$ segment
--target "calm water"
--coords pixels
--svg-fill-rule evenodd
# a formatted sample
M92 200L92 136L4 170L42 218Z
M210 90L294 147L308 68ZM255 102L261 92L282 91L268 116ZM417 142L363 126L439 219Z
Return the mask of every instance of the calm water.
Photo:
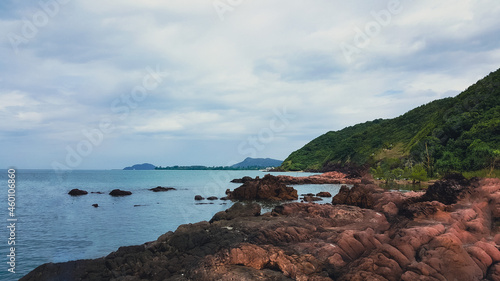
M3 267L0 272L0 280L16 280L43 263L102 257L122 246L142 244L156 239L165 232L174 231L179 225L210 219L216 212L227 209L233 204L229 201L200 201L209 204L197 205L194 196L199 194L205 197L212 196L223 197L226 189L233 189L241 185L228 182L232 179L247 176L264 176L265 173L257 171L123 171L119 170L103 171L73 171L58 175L50 170L17 170L16 201L16 216L18 220L16 232L16 274L9 273L6 255L9 254L7 240L9 234L6 227L8 218L7 201L7 171L3 170L0 175L0 183L5 187L0 200L2 220L0 247ZM328 191L336 195L340 185L305 185L295 187L300 194ZM131 196L116 198L107 195L110 191L117 188L134 192ZM71 197L66 193L74 188L87 190L90 194L78 197ZM157 186L174 187L178 190L158 193L147 190ZM311 174L303 173L286 173L293 176L306 176ZM93 194L89 192L103 192L106 194ZM98 204L99 208L94 208L91 204Z

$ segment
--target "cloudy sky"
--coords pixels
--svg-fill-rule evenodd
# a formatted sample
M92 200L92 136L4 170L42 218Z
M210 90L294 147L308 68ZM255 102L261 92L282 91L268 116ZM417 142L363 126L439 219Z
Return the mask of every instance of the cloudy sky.
M500 5L494 0L471 1L387 0L382 1L280 0L142 0L51 0L31 1L2 0L0 4L0 153L0 167L76 169L112 169L145 162L161 165L225 165L237 163L247 157L269 157L283 160L292 152L323 133L377 118L391 118L432 100L455 95L500 66Z

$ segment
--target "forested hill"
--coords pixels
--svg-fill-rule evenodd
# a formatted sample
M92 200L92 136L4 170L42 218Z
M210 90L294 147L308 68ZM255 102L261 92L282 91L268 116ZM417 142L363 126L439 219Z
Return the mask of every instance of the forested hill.
M334 167L357 166L383 167L389 169L403 169L419 166L425 168L426 172L431 175L453 171L461 172L489 169L500 161L500 69L482 79L454 98L447 98L434 101L414 109L394 119L379 119L345 128L339 131L331 131L315 139L290 155L280 167L284 170L329 170Z

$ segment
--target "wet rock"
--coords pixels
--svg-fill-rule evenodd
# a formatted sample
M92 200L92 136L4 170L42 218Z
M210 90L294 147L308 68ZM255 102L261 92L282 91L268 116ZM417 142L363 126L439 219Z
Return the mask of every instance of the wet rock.
M92 204L93 207L98 208L100 206L97 204Z
M345 185L341 186L339 193L332 198L332 205L342 204L356 206L363 208L373 208L375 201L374 194L378 192L384 192L380 188L374 185L355 184L352 188L349 188Z
M322 198L317 197L313 196L305 196L302 200L305 202L309 202L322 201Z
M268 200L273 201L290 200L294 200L298 199L297 191L292 187L287 186L279 181L277 177L271 175L267 175L263 178L258 180L248 181L241 186L235 189L229 196L230 199L241 200Z
M332 197L331 193L327 192L320 192L316 194L316 196L321 197Z
M197 195L193 198L198 201L206 199L200 195Z
M254 180L254 179L248 176L244 176L243 178L239 179L234 179L230 181L233 183L245 183L245 182Z
M159 186L154 188L148 189L154 192L163 192L172 190L176 190L175 188L169 187L163 187Z
M73 189L67 193L72 196L79 196L88 194L88 192L84 190L77 189Z
M261 213L261 206L256 203L248 203L244 204L239 202L237 202L227 210L216 213L210 221L210 223L217 221L224 220L231 220L236 218L245 217L259 216Z
M218 200L218 197L214 196L211 196L206 199L208 200Z
M112 190L109 194L109 195L114 196L127 196L132 194L132 192L128 191L124 191L119 189L116 189Z

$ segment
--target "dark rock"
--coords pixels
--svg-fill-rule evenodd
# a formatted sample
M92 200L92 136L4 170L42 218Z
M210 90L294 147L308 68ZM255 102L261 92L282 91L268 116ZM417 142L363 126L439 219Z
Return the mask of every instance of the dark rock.
M198 201L200 200L204 200L205 198L200 195L196 195L194 199Z
M163 192L172 190L176 190L175 188L169 187L163 187L159 186L154 188L148 189L154 192Z
M92 204L92 206L96 208L100 206L97 204Z
M322 198L317 197L313 196L305 196L303 199L304 202L311 202L318 201L322 201Z
M216 213L210 221L211 224L215 221L226 220L230 220L241 217L246 217L259 216L261 212L261 206L256 203L249 203L245 204L238 202L226 210Z
M90 192L93 194L104 194L104 192Z
M338 194L333 197L332 202L333 205L342 204L356 206L363 208L373 208L374 204L374 199L373 195L376 189L381 189L374 185L370 185L356 184L350 189L344 185L341 188Z
M241 186L235 189L230 195L230 199L243 200L269 200L273 201L288 200L294 200L298 199L297 191L292 187L287 186L279 181L277 177L267 174L269 175L265 175L263 179L258 179L246 182Z
M320 192L316 194L316 196L321 197L332 197L331 193L327 192Z
M225 196L227 197L221 197L220 200L227 201L225 200L230 200L229 197Z
M77 189L73 189L67 193L72 196L79 196L88 194L88 192L84 190Z
M234 179L230 181L233 183L245 183L245 182L254 180L254 179L248 176L244 176L243 178L239 179Z
M218 198L219 197L211 196L206 199L208 200L217 200Z
M109 195L114 196L127 196L132 194L132 192L128 191L124 191L119 189L116 189L112 190L109 194Z
M449 174L439 181L428 187L428 188L425 194L419 201L438 201L442 203L447 205L456 203L460 198L463 193L468 191L470 194L471 183L476 180L468 180L460 174Z

